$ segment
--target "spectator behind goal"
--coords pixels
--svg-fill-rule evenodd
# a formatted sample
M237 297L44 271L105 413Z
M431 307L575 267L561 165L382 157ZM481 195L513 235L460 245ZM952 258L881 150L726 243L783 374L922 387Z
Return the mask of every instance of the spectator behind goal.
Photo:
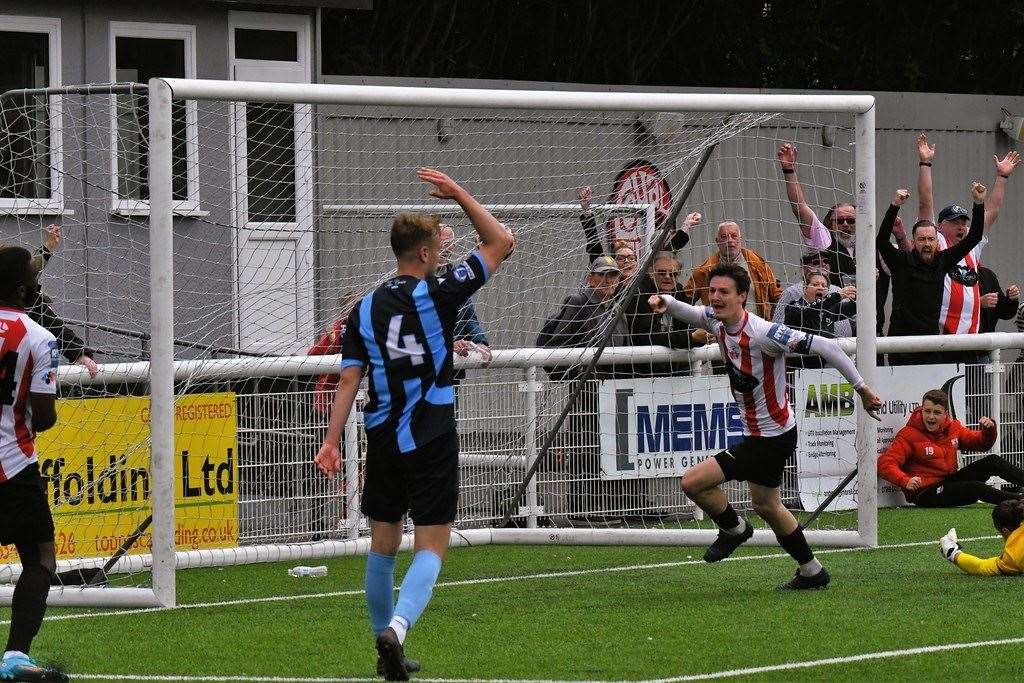
M738 265L746 271L751 282L751 295L746 302L746 309L767 320L771 320L774 306L782 294L781 285L767 261L753 250L744 247L742 231L738 223L731 221L725 221L719 225L716 237L717 250L696 268L684 288L687 300L694 301L701 300L705 306L710 302L709 291L710 273L721 264L730 263Z
M843 292L828 292L829 284L827 276L822 272L810 272L806 277L805 293L799 300L787 304L784 315L784 323L787 327L831 339L836 337L836 325L840 320L848 318L855 314L856 302L851 298L847 298L845 294L857 295L854 287L845 287ZM821 359L815 356L793 358L791 365L796 367L815 368L823 367Z

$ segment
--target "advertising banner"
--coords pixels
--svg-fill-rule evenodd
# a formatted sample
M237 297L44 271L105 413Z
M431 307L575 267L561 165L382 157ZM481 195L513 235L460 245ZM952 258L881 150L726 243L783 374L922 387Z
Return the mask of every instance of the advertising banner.
M37 450L46 493L55 522L57 559L110 556L151 512L152 479L150 470L149 397L120 397L95 399L65 399L57 402L58 425L37 436ZM177 399L175 422L176 451L175 460L176 547L180 550L234 547L238 544L238 461L236 400L234 393L184 395ZM131 553L147 552L152 540L148 530L133 547ZM0 562L15 554L13 547L0 547Z

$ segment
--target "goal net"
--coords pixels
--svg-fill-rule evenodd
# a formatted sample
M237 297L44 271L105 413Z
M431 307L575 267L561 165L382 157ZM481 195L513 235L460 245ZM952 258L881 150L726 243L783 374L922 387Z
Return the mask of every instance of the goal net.
M414 169L437 166L464 186L517 236L516 253L460 314L457 400L461 488L458 529L475 542L704 543L715 528L680 491L679 474L742 437L738 410L714 345L642 305L658 287L700 299L701 287L686 287L694 271L720 250L720 223L734 222L741 231L747 268L771 267L762 314L772 314L776 291L803 280L802 257L809 251L790 206L775 151L786 142L797 146L799 178L809 205L821 218L836 203L857 203L859 224L873 231L873 133L869 98L541 93L171 81L151 103L146 86L111 86L3 96L2 240L36 248L53 222L63 233L41 276L45 300L94 353L99 375L72 361L60 370L59 425L39 437L40 464L57 525L61 570L109 565L106 588L66 587L82 601L173 601L173 568L365 552L368 529L359 512L365 442L361 394L343 435L344 476L328 482L311 463L326 431L346 313L359 298L395 272L388 237L391 219L401 209L437 214L454 235L444 251L455 265L475 247L475 233L458 207L433 199ZM782 497L797 513L815 508L869 451L848 385L829 369L789 373L791 408L801 426L800 454L786 471ZM811 543L872 543L875 492L873 464L815 523ZM0 582L17 579L17 556L7 548ZM734 505L750 508L744 486L728 485ZM873 349L873 325L859 327L861 350ZM581 216L579 191L589 186L592 217ZM874 300L874 268L856 298ZM596 272L589 259L599 252L612 259ZM667 230L664 253L653 253L662 230ZM753 542L775 541L759 531Z

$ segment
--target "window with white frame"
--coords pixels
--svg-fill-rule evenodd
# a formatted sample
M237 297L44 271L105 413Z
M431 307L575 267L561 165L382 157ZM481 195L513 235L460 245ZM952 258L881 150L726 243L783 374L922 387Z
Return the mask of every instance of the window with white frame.
M26 95L6 96L0 103L0 212L55 213L62 212L61 103L58 95ZM0 93L16 90L55 87L60 85L60 19L0 15L0 65Z
M110 64L112 81L145 84L154 76L190 78L195 77L195 26L111 22ZM144 89L134 93L115 95L112 116L112 172L115 179L113 210L120 213L144 213L148 211L149 192L148 179L148 98ZM172 194L179 212L198 211L199 195L196 173L198 158L196 110L194 102L173 102L172 107Z

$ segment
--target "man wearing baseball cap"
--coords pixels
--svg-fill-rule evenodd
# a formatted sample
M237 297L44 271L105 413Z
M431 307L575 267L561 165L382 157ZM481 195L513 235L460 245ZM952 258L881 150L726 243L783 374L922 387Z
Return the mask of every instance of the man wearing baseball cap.
M985 207L984 220L985 237L966 257L949 270L945 278L943 297L939 315L939 324L944 334L978 334L983 303L979 284L978 270L982 260L981 254L989 239L990 230L1000 211L1009 177L1020 161L1020 155L1012 150L1001 159L993 157L996 173ZM919 157L918 193L919 199L918 221L931 221L934 210L931 168L936 153L934 144L929 144L926 133L917 137L917 149ZM959 204L951 204L940 211L937 218L938 248L942 250L953 247L961 241L967 233L971 213ZM949 361L972 362L978 359L975 351L948 358Z

